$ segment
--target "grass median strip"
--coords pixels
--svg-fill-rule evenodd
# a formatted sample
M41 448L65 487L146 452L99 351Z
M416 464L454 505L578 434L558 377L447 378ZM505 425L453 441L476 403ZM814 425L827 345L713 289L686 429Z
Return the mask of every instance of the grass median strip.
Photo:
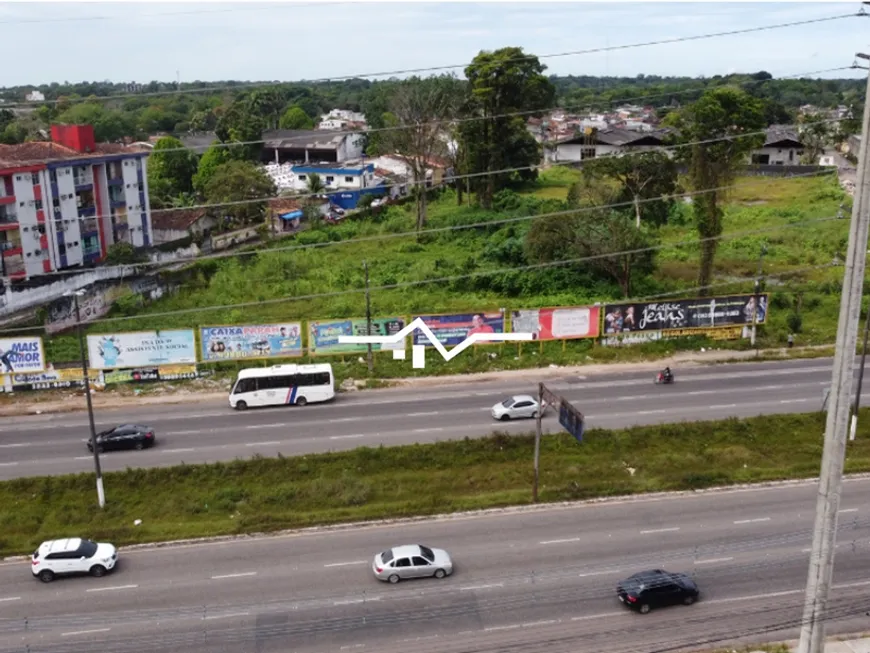
M531 499L533 437L494 433L491 437L398 447L360 448L352 451L284 458L257 458L223 463L129 470L105 474L106 509L97 508L93 474L27 478L0 482L0 556L28 553L42 540L73 535L109 540L118 545L194 537L259 532L352 521L424 515L529 503ZM638 427L620 430L589 430L582 445L567 435L545 436L541 452L541 501L557 501L816 476L820 465L824 414L810 413ZM846 465L847 472L870 471L870 409L861 410L857 439L849 444Z

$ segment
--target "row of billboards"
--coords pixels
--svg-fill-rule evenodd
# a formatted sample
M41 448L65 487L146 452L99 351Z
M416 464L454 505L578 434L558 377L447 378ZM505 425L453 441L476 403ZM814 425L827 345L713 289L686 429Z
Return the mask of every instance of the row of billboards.
M423 316L378 318L372 319L372 335L387 336L398 333L411 321L420 317L443 346L456 346L475 333L533 333L533 340L544 341L602 337L605 345L689 335L709 335L715 337L731 337L754 320L763 325L767 316L768 296L760 294L757 309L755 295L733 295L723 297L569 307L562 307ZM339 344L339 335L366 335L366 319L312 320L307 323L307 337L301 321L262 325L201 326L198 341L194 329L112 333L87 336L87 344L90 367L96 370L151 369L167 366L237 360L301 357L306 351L313 356L360 353L366 351L366 344ZM47 370L42 339L38 337L0 338L0 374L35 374ZM415 332L412 336L414 345L431 345L425 333ZM391 345L372 345L374 350L404 347L402 343Z

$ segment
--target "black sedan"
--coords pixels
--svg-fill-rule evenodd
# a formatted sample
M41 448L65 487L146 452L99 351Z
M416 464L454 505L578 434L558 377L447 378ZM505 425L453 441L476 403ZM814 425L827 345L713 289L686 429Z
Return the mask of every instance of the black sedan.
M148 426L124 424L97 434L97 448L99 452L114 450L131 449L141 450L156 445L156 439L154 429ZM93 444L89 438L87 445L88 451L93 451Z
M649 613L650 609L678 604L691 605L699 598L699 589L693 580L687 575L678 573L672 573L659 569L637 573L624 580L617 585L617 597L626 606L643 614Z

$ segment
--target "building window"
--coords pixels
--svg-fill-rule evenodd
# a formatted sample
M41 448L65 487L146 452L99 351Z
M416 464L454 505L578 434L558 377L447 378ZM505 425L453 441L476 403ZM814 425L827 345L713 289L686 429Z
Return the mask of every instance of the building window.
M64 244L59 244L58 247L58 254L62 256L67 254L66 253L66 245Z
M33 172L31 175L32 182L33 186L40 185L40 177L39 172Z
M42 200L36 200L34 201L35 209L38 211L43 209L43 204Z
M53 169L49 171L50 183L53 184L57 184L57 174L56 170Z
M326 176L326 183L329 184L333 183L334 181L334 177L332 176Z
M297 176L300 181L305 181L306 179L306 175L304 174L301 174Z
M354 181L354 177L348 176L347 175L344 179L345 182L348 183L353 183Z

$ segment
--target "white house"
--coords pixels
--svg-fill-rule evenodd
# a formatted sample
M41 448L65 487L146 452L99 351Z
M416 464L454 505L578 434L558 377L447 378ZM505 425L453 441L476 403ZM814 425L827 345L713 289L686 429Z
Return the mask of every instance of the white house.
M179 209L156 211L152 215L153 240L155 245L164 244L184 239L189 236L206 235L216 226L217 222L214 218L206 214L206 210L201 208L193 208L189 209Z
M37 90L33 90L25 96L25 100L29 102L41 102L45 100L45 97L43 93Z
M601 130L589 130L584 134L579 134L557 142L554 148L545 153L551 162L581 161L600 157L658 150L665 146L666 131L662 130L651 132L641 132L623 129L610 128Z
M341 163L362 158L367 138L362 134L338 132L322 130L273 130L263 133L263 163L271 161L277 164L289 162L296 163Z
M341 109L333 109L330 113L322 115L320 121L317 126L317 130L340 130L352 125L356 125L365 126L366 119L365 114Z
M348 162L343 164L334 163L308 164L300 164L292 166L293 180L292 178L293 190L303 192L307 191L309 181L312 175L319 175L326 191L335 190L357 190L371 187L375 185L375 165L371 163L363 164L358 162L352 163Z
M763 146L751 152L751 163L757 165L800 165L803 152L803 146L797 133L792 127L773 125L767 130L766 139Z

